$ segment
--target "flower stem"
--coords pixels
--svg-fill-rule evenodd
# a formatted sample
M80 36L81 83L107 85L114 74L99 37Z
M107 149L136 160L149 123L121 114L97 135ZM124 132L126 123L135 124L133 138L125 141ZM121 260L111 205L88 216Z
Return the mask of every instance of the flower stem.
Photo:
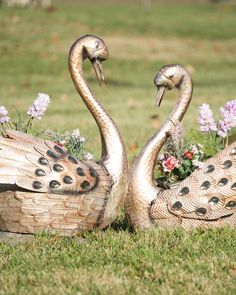
M31 131L33 119L31 116L27 123L26 128L26 133L29 133L30 129Z
M228 147L229 140L229 136L227 136L226 139L225 144L225 148Z
M1 123L2 131L3 137L5 134L5 138L7 135L6 130L4 124L5 123Z

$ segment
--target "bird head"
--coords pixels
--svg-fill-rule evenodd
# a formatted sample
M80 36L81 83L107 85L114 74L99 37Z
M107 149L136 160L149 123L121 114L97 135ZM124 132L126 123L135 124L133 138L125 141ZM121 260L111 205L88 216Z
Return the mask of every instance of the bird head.
M170 90L174 88L174 87L178 88L180 85L183 79L184 75L184 69L181 65L177 64L172 64L162 67L160 70L156 75L154 79L154 83L156 86L158 91L157 92L156 105L160 106L162 99L166 89Z
M84 59L88 58L91 62L95 71L98 80L100 84L105 81L105 79L102 65L102 61L104 61L108 59L109 55L108 50L106 46L104 41L100 38L96 36L90 35L86 35L80 38L80 40L83 45L83 59Z

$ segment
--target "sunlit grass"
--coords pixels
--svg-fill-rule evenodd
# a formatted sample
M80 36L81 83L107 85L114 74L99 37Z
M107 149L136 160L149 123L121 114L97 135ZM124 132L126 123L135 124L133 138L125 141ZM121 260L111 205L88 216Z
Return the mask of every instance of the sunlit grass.
M236 231L227 228L207 231L197 230L187 233L179 230L159 231L149 231L133 234L125 230L116 231L111 228L103 232L97 232L86 234L80 243L68 238L37 236L35 241L17 247L1 244L0 266L2 270L0 278L1 288L0 294L79 294L125 294L190 294L235 294L235 252L234 241L236 237Z

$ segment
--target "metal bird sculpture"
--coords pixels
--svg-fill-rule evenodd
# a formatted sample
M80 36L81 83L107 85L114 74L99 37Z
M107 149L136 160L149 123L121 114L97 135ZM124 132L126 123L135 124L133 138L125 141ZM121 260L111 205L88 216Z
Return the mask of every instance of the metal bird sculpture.
M0 230L18 233L34 233L45 230L52 234L71 235L96 228L104 228L115 220L124 197L126 193L128 169L125 148L119 132L115 124L93 94L83 76L82 67L83 61L88 58L94 67L99 83L104 80L102 61L108 59L108 50L103 40L95 36L87 35L81 37L72 45L69 55L69 68L75 87L94 118L100 130L102 145L102 158L98 161L81 161L69 154L65 149L50 141L37 138L21 132L9 130L6 131L7 137L0 137Z
M135 229L142 229L154 226L162 228L169 227L180 227L186 229L191 229L197 227L219 227L225 225L236 226L236 143L232 144L205 162L202 167L194 171L190 176L180 183L176 188L163 190L155 185L153 181L153 176L154 168L157 156L172 130L174 129L177 122L181 121L189 105L192 95L192 83L190 75L182 66L176 64L164 66L156 76L154 82L158 89L158 106L160 104L166 89L172 89L176 87L179 91L179 97L175 107L168 119L146 144L134 162L131 171L128 191L128 195L125 201L126 213L130 222Z

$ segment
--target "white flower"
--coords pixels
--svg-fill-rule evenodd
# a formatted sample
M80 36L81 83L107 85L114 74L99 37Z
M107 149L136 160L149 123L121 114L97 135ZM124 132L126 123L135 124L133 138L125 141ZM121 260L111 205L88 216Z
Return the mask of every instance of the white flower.
M190 149L193 153L196 159L199 159L204 153L202 149L203 149L203 145L199 144L195 145L193 143L190 147Z
M87 161L92 160L94 159L94 156L89 152L88 152L84 154L83 155L84 160L89 160Z
M161 154L159 157L160 162L161 161L164 161L166 159L164 154Z
M196 145L192 145L191 144L190 149L193 153L195 155L199 153L198 147Z
M202 168L201 167L203 166L203 162L200 162L200 161L196 159L197 160L192 160L193 165L196 167Z
M59 140L60 145L65 146L66 144L66 140L62 139Z
M80 137L80 130L78 129L76 129L71 132L71 137L75 139L79 139Z
M83 137L80 137L79 141L82 143L83 143L87 140Z

